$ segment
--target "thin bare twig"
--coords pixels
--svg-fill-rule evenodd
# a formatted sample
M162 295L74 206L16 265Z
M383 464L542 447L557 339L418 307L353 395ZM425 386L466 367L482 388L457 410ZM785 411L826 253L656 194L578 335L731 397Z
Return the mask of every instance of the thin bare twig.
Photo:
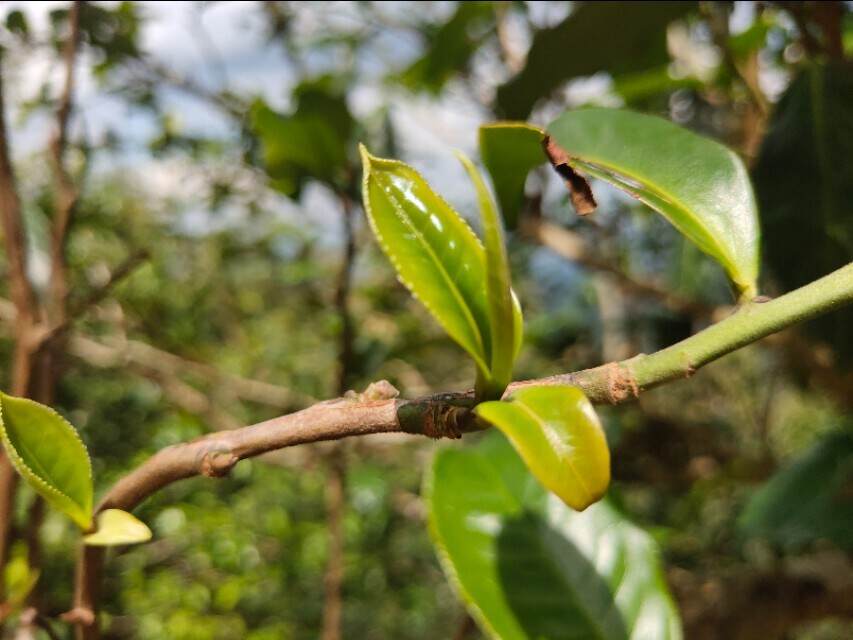
M8 268L8 281L15 312L15 341L11 377L12 381L11 392L16 395L26 395L30 385L34 363L31 338L38 319L38 311L35 294L27 275L26 237L17 185L10 157L5 115L2 69L0 72L0 219ZM0 450L0 601L5 593L4 575L11 540L14 499L17 483L17 475L6 455Z
M343 444L339 443L326 457L327 480L326 497L328 552L324 578L324 601L321 640L339 640L342 636L342 617L343 611L342 588L344 578L345 544L343 524L346 508L345 492L347 475L346 458ZM352 201L346 193L339 193L343 234L343 252L335 294L335 304L341 325L339 339L337 382L338 395L342 396L346 393L352 374L354 353L353 349L354 331L349 305L352 275L356 252Z

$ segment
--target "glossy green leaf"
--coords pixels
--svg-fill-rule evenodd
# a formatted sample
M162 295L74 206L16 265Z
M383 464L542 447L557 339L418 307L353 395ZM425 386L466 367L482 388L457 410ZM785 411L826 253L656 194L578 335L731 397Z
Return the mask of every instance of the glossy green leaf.
M0 438L11 461L20 475L54 507L66 514L83 529L89 528L91 520L93 492L91 463L85 446L74 428L54 410L29 399L13 397L0 393Z
M479 150L482 161L490 174L504 220L510 229L516 226L524 201L524 190L527 177L531 170L548 161L541 146L546 133L537 127L521 122L498 122L479 127Z
M569 154L573 167L607 181L636 197L663 215L699 248L720 262L744 297L753 297L757 292L756 281L759 267L760 233L756 204L746 170L736 154L717 142L704 138L663 119L622 110L591 108L565 112L548 127L548 134Z
M493 432L474 447L442 449L436 456L425 482L430 528L444 570L467 604L469 611L489 638L504 640L561 640L566 638L620 640L676 640L682 637L678 615L665 584L657 546L649 535L634 525L605 500L578 514L540 486L502 435Z
M511 395L508 400L482 403L477 406L476 413L504 433L538 480L571 507L580 511L599 500L606 492L610 479L610 455L603 430L593 407L581 390L574 387L553 385L525 387Z
M853 494L849 491L853 483L853 432L835 432L826 436L789 465L778 472L751 497L739 519L739 531L747 537L762 537L780 546L794 550L822 539L830 540L844 550L853 550Z
M489 312L486 291L486 260L483 246L467 224L428 184L416 171L402 162L373 157L361 146L364 171L363 192L364 206L372 229L382 248L393 264L401 281L427 308L452 338L474 358L482 376L489 377L491 358L491 342Z
M486 286L491 338L490 384L484 397L500 398L512 378L512 369L516 354L517 333L520 329L513 310L518 300L512 295L509 262L505 244L505 236L502 222L491 193L481 175L469 158L460 152L458 156L469 175L476 191L482 220L486 262Z
M666 33L669 24L694 9L697 2L574 2L571 13L557 25L535 32L523 70L497 90L496 107L504 118L526 119L539 100L550 96L563 84L574 78L605 72L616 79L625 74L640 72L661 67L670 62L667 50Z
M95 532L84 537L85 544L92 546L112 546L136 544L146 542L151 539L152 534L149 528L132 514L118 509L108 509L99 513L96 517L97 528Z

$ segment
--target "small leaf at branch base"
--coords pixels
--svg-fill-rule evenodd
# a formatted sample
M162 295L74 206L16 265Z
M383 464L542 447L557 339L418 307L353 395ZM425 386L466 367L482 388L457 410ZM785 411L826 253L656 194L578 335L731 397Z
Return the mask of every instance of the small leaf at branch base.
M95 532L84 537L85 544L91 546L111 546L137 544L149 541L152 536L150 529L133 515L125 511L117 509L108 509L96 515L97 528Z
M91 523L93 492L91 463L85 446L74 428L54 410L29 399L15 397L0 393L0 439L16 470L32 488L45 498L49 504L67 515L82 529L88 529Z
M512 394L508 400L483 403L477 406L476 413L502 431L539 481L572 508L581 511L600 499L606 491L610 481L610 455L603 430L591 404L581 390L573 386L528 386Z

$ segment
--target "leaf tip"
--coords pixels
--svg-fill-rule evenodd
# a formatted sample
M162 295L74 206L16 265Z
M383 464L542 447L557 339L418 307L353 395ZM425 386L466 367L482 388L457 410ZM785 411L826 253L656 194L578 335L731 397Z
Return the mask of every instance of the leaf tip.
M370 153L367 148L363 143L359 143L358 146L359 151L365 173L368 171L371 165L371 162L374 157Z

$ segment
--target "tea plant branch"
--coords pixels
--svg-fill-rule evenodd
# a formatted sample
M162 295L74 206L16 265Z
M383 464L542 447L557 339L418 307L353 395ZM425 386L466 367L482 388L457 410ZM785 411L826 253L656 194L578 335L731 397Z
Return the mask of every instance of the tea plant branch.
M474 397L471 391L439 394L415 400L399 399L393 386L383 381L372 385L363 393L319 403L300 411L236 430L214 433L191 442L172 446L158 452L112 487L97 507L97 511L114 508L130 511L151 495L174 482L195 476L220 477L225 475L241 460L295 445L382 433L402 433L457 438L463 433L483 429L473 416ZM722 321L676 344L650 355L641 354L632 358L581 371L514 383L507 390L507 394L529 385L564 384L581 387L592 402L617 404L634 399L643 391L673 380L690 376L700 367L728 353L792 325L803 322L853 302L853 262L826 276L772 301L747 304ZM97 637L97 629L83 620L94 620L97 603L95 589L100 579L101 551L89 547L80 557L75 598L79 638L90 640Z
M54 324L62 323L66 314L66 301L68 293L68 282L66 248L68 232L79 197L79 190L68 169L65 159L68 136L68 128L73 105L73 97L75 82L75 64L77 57L80 39L80 15L83 2L77 1L72 4L69 14L69 36L65 43L63 55L65 79L56 114L56 129L50 144L50 156L55 188L55 209L51 241L50 313Z
M42 347L54 339L64 337L74 322L83 316L90 310L98 305L110 294L114 287L127 277L148 260L150 254L147 249L139 249L132 253L111 272L106 282L91 291L84 297L69 304L59 321L48 328L39 337L38 346Z
M658 283L628 274L618 265L596 254L579 234L533 215L523 219L520 230L523 236L564 258L588 268L604 272L614 276L616 284L627 294L656 300L671 311L691 317L695 320L720 320L733 311L731 306L715 306L673 294L665 289ZM827 355L828 345L807 338L800 334L790 332L769 336L768 343L782 352L790 364L811 377L842 406L853 406L853 372L840 372Z
M339 640L341 636L341 623L343 611L342 586L344 578L345 550L344 520L346 509L345 497L347 474L345 452L340 444L327 454L325 462L326 472L326 481L327 559L323 580L324 600L320 640ZM338 196L343 234L343 253L335 291L335 305L340 324L337 364L337 393L344 396L352 374L354 359L354 325L350 309L350 295L356 250L353 203L346 193L340 192Z
M313 398L283 386L228 373L206 363L191 360L153 346L141 341L113 336L94 337L80 331L70 331L67 349L69 354L92 366L102 368L115 368L126 367L159 383L186 376L204 380L216 387L227 388L230 393L242 400L280 409L296 409L316 402ZM15 306L8 300L0 298L0 322L15 325L17 317Z

